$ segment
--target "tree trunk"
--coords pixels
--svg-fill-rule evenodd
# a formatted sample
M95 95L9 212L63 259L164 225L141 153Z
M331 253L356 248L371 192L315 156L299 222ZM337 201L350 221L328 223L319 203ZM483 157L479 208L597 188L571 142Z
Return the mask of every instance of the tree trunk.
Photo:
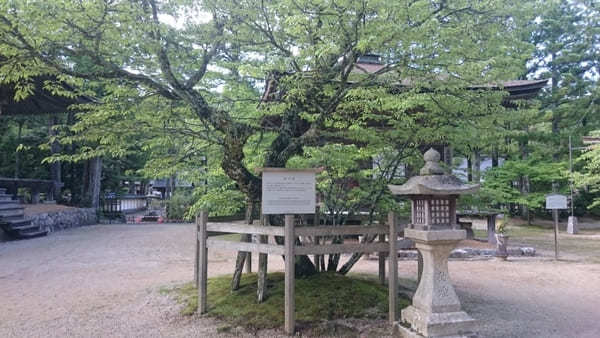
M99 157L95 157L89 160L89 181L88 188L89 186L88 196L91 203L91 207L97 209L100 205L99 201L100 197L101 186L102 166L102 159Z
M89 207L91 203L89 199L90 193L89 194L90 186L89 187L90 179L90 160L84 161L82 177L80 188L79 199L79 206L83 205Z
M492 149L491 159L492 161L492 167L495 168L499 166L499 157L498 148L494 146Z
M342 266L337 272L343 275L347 274L351 269L364 255L365 254L361 252L359 253L353 253L351 257ZM375 240L376 236L362 236L361 244L371 243Z
M17 149L15 149L15 163L14 178L19 178L20 176L20 151ZM18 130L17 141L18 145L20 145L22 140L22 129L24 124L24 120L19 120L18 123Z
M481 154L479 149L475 149L473 152L472 175L472 181L475 183L480 183L480 176L481 158Z
M55 201L60 201L61 196L62 174L61 162L57 161L50 164L51 178L53 182L52 196L47 196L47 198L51 198ZM56 133L53 127L58 124L58 119L55 115L50 118L49 123L49 137L52 138L56 136ZM52 155L59 154L61 150L59 142L56 139L51 142L50 150Z
M530 190L529 177L526 175L521 176L520 183L520 191L523 195L527 196ZM521 159L526 161L528 157L528 142L525 140L520 143ZM529 225L531 221L530 217L530 213L527 205L522 203L521 208L521 215L522 219L526 219Z
M328 257L327 271L330 272L336 272L338 267L340 258L340 254L330 254ZM337 236L332 240L332 244L343 244L343 239L341 236Z
M229 125L224 142L223 158L221 162L221 166L225 173L238 184L241 191L253 201L261 200L261 182L260 178L254 175L245 167L244 160L245 155L243 149L250 135L250 131L235 125ZM298 116L297 112L289 112L284 115L284 121L281 122L287 126L282 128L285 132L281 132L271 144L266 156L265 166L270 167L284 167L288 159L298 154L302 153L302 146L293 142L293 137L302 135L309 125ZM295 271L297 276L306 276L317 272L311 260L306 256L297 256ZM237 254L240 262L236 261L236 267L239 263L243 263L241 255ZM278 243L282 239L275 237ZM272 224L281 224L272 222Z
M467 156L467 178L469 182L473 182L472 166L473 166L471 155Z
M249 253L242 251L238 251L237 253L235 269L233 275L232 279L231 286L232 291L239 289L240 282L243 269ZM253 224L253 212L254 202L250 200L247 200L246 211L245 218L246 224ZM241 234L241 241L246 242L250 241L251 236L247 234Z
M549 64L551 65L552 79L551 94L554 98L558 89L559 71L558 67L555 63L557 57L555 53L552 53L552 62ZM561 118L559 109L552 109L552 133L559 141L559 135L560 129L559 125ZM554 150L553 155L553 160L558 162L560 151L560 141Z
M443 150L443 157L444 163L449 167L447 168L452 168L453 154L452 146L450 145L444 145Z

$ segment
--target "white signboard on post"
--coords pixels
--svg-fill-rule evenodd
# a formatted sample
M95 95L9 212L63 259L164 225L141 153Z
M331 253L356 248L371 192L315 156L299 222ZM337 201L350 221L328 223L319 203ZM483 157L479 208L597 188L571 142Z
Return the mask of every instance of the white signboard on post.
M316 186L315 175L318 169L295 169L273 168L264 168L262 171L262 214L314 214L316 205Z
M557 194L548 194L550 195L546 195L546 209L567 209L567 198L565 195Z

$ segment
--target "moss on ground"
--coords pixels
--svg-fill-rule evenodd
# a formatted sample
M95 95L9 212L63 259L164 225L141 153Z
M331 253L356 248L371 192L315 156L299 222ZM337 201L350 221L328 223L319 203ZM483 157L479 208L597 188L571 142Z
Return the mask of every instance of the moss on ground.
M388 304L387 287L365 278L344 276L333 273L321 273L309 277L296 279L296 319L300 322L315 322L323 320L328 320L350 318L369 318L378 319L386 317ZM254 330L279 327L283 325L284 301L284 273L273 273L268 275L267 282L267 299L262 303L256 302L257 274L244 274L238 291L230 291L231 275L208 279L208 315L221 319L234 326L240 326ZM197 292L192 282L173 289L179 301L184 304L182 313L188 315L195 313L197 305ZM399 297L399 309L409 305L405 299Z

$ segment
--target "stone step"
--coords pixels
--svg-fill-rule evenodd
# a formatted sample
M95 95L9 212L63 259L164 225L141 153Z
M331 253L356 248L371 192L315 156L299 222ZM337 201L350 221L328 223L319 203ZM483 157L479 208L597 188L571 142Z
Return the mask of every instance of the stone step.
M0 203L0 210L19 209L25 209L18 203L15 202L17 201L1 201L4 202L8 202L6 203Z
M12 217L14 218L0 218L0 224L3 224L7 226L7 228L12 228L31 225L31 220L20 217L16 218Z
M10 195L4 194L0 194L0 201L1 201L10 200L8 201L12 200L12 196Z
M3 194L5 194L7 189L5 188L0 188L0 195Z
M22 239L39 237L44 236L45 236L49 233L47 231L43 230L37 230L39 231L25 232L19 232L18 237L22 238Z
M20 217L0 217L0 227L9 235L14 238L20 239L24 239L38 237L47 235L48 232L45 230L40 230L39 226L31 224L31 220Z
M11 217L19 217L19 218L24 216L24 210L21 206L20 208L16 208L10 209L0 210L0 217L4 218Z
M11 226L11 229L14 231L18 231L22 233L25 232L39 231L40 230L38 225L32 225L30 221L28 219L26 224L18 226Z

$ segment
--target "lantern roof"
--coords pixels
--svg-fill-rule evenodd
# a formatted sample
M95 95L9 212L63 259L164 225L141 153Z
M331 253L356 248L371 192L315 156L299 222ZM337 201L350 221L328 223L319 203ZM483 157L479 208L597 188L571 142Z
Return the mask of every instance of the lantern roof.
M425 165L420 171L420 175L410 178L407 182L402 185L388 185L388 187L394 195L456 195L474 193L479 190L479 184L466 184L459 180L456 176L447 174L443 167L440 164L440 154L435 149L431 148L424 154Z

